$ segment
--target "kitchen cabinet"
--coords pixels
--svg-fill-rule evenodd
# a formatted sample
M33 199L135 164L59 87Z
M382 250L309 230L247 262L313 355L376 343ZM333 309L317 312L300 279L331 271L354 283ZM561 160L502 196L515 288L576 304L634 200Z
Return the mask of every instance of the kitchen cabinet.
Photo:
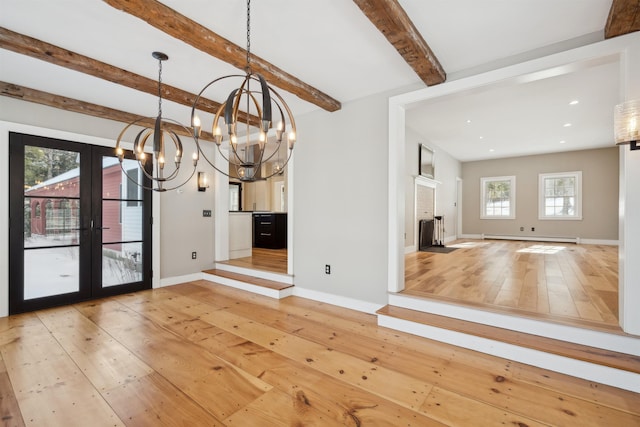
M270 209L269 203L270 199L270 193L267 181L256 181L252 182L248 182L244 183L243 194L244 201L243 206L243 210L248 211L269 211Z
M287 247L287 213L254 213L253 216L254 223L253 227L254 233L254 247L260 248L281 249Z

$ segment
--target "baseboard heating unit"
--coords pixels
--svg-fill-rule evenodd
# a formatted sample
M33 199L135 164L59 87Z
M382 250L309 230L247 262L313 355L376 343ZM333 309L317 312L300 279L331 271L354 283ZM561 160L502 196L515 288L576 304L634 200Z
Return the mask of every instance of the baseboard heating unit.
M541 236L529 236L509 235L487 234L482 234L482 239L505 240L531 241L544 242L572 243L580 244L580 237L563 237Z

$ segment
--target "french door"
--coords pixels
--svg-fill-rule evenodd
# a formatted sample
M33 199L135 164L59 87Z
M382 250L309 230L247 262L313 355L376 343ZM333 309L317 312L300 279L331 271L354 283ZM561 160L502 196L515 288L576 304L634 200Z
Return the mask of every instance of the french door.
M121 168L112 148L102 147L18 133L10 133L9 143L10 163L9 307L12 314L143 289L151 288L151 194L137 185L144 178L131 155L126 157Z

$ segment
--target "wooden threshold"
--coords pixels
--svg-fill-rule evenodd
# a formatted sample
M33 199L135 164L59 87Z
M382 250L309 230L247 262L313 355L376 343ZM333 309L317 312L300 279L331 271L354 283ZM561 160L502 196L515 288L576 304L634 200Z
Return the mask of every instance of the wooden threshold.
M218 269L204 270L205 273L230 279L265 288L267 288L279 291L293 287L293 285L289 284L265 279L253 276L236 273Z
M377 314L391 317L475 336L544 352L630 372L640 374L640 357L567 342L505 329L418 311L394 306L388 305L378 310Z

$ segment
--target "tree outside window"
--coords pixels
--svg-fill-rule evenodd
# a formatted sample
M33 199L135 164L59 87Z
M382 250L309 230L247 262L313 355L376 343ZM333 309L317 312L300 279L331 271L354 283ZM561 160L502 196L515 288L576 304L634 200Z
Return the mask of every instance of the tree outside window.
M502 177L485 177L481 178L481 219L515 219L515 176L504 176Z
M581 171L570 172L539 174L539 219L545 219L578 220L582 219L581 210L582 199L581 184Z

